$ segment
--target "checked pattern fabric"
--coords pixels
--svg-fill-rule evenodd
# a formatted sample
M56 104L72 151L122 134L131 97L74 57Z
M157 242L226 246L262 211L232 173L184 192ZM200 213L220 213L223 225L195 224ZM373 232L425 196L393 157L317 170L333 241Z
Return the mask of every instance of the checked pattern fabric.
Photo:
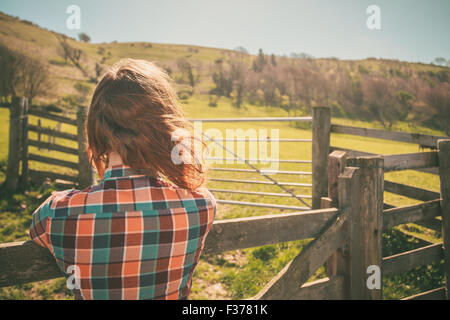
M216 203L211 193L205 187L195 192L175 187L159 178L140 175L127 166L116 166L106 170L103 179L97 184L80 191L73 189L54 193L34 212L30 232L31 239L41 246L48 248L62 271L68 279L71 275L75 280L73 290L78 299L187 299L191 288L193 273L197 265L205 240L215 217Z

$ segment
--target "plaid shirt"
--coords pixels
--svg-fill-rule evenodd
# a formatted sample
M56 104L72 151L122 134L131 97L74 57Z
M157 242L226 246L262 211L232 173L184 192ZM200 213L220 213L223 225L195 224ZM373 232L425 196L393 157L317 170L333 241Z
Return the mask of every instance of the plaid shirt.
M34 212L30 233L31 238L40 245L49 249L66 277L72 276L75 270L79 287L73 290L78 298L87 299L187 299L191 287L193 273L197 265L207 235L212 225L215 216L216 206L214 198L208 190L204 189L194 192L172 186L158 178L137 174L128 166L116 166L105 171L104 177L98 184L81 191L73 189L54 193Z

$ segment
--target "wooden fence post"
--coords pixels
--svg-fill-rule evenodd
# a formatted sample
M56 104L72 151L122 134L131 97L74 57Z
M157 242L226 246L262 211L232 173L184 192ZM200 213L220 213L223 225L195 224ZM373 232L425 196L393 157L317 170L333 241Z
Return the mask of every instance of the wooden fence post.
M330 108L326 107L312 107L312 113L313 117L312 122L312 209L319 209L321 205L321 198L327 196L328 187L328 179L327 172L330 137L330 130L331 126L330 121Z
M21 126L22 131L21 135L22 139L21 148L21 157L22 163L21 178L20 182L22 187L25 188L28 183L28 107L29 107L27 98L25 100L22 112L22 128Z
M366 299L373 300L382 298L382 272L381 268L382 254L382 227L384 176L384 158L380 156L351 158L347 159L347 166L355 167L359 167L360 193L360 236L360 242L363 247L361 251L363 257L359 260L361 264L358 268L360 268L364 274L366 279L375 274L375 272L380 271L379 278L375 280L375 284L378 282L380 286L371 289L366 285L366 281L361 285L366 289L361 292L360 299ZM368 269L369 266L373 266L377 269L375 271Z
M5 184L7 189L12 192L16 190L18 186L19 178L20 161L21 153L21 117L23 113L24 98L14 97L11 104L10 109L9 134L8 160L7 167L7 171L6 175Z
M450 301L450 139L443 139L438 141L439 172L440 181L441 199L442 225L443 244L444 252L444 268L446 283L446 299Z
M338 178L340 174L344 171L346 164L346 153L343 151L333 151L328 158L328 202L322 201L322 208L339 207L338 198ZM343 257L342 256L342 249L340 249L332 255L327 261L326 266L326 272L328 277L335 276L338 272L338 266Z
M41 134L39 131L37 134L37 140L40 144L41 140ZM41 127L41 119L38 119L37 122L37 126L39 130ZM38 150L40 150L40 146L38 146Z
M345 298L355 300L364 298L364 291L367 291L365 278L365 269L363 269L363 259L364 255L362 243L362 236L361 232L363 227L363 222L360 215L361 191L360 184L360 169L353 167L346 167L343 172L339 175L338 181L339 207L344 210L350 210L345 230L349 235L349 239L346 248L345 253L339 253L338 258L337 273L345 276Z
M86 152L86 143L85 128L86 112L85 108L79 107L77 111L77 122L78 144L78 156L79 154L78 167L79 172L78 174L79 186L81 189L89 186L93 184L93 177L91 165L88 156Z

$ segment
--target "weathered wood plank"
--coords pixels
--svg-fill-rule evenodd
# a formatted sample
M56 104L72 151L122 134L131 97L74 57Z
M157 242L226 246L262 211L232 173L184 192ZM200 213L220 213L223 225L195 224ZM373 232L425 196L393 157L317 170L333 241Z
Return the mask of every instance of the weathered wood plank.
M441 221L441 220L434 218L430 218L432 219L418 221L414 222L416 224L423 227L436 231L441 231L442 226ZM396 206L386 203L384 203L384 209L387 209L396 208Z
M438 288L434 289L421 293L411 296L401 299L403 300L445 300L446 294L446 288L444 287L440 287L442 288Z
M54 165L56 165L73 169L77 170L78 168L78 164L73 162L47 157L34 154L30 153L28 157L29 161L36 161Z
M28 141L28 145L49 150L52 150L75 155L78 155L78 151L77 149L64 146L56 144L43 142L38 141L29 139Z
M22 188L26 188L28 183L28 144L29 146L28 137L28 127L27 129L28 121L28 101L26 98L24 101L22 113L21 129L22 133L21 134L21 160L22 164L20 181Z
M390 181L384 180L384 190L392 193L408 197L414 199L424 201L428 201L438 199L440 198L440 193L416 187L411 186Z
M220 220L216 220L206 240L204 252L212 254L230 250L240 249L278 243L316 237L323 226L327 221L337 213L337 209L332 208L303 212L299 212L243 218Z
M446 139L446 137L437 136L404 132L389 131L385 130L377 129L373 129L354 127L341 125L331 124L331 132L348 134L361 136L381 139L397 141L403 142L414 143L418 144L424 147L432 148L436 148L438 139Z
M328 160L328 197L332 199L334 205L337 206L338 204L338 184L339 176L344 170L346 166L346 161L347 157L345 152L341 151L334 151L329 154Z
M322 198L322 203L321 204L322 208L338 207L338 181L339 176L343 171L346 165L346 153L342 151L334 151L329 154L328 160L328 196L329 202L324 202L323 200L326 198ZM343 258L339 248L337 251L332 254L326 263L326 272L328 277L336 276L338 271L338 265Z
M438 219L434 218L432 218L432 219L420 221L415 222L415 224L435 231L441 231L442 229L442 221Z
M312 110L313 117L312 124L312 189L312 208L316 209L320 208L321 197L327 197L328 185L328 168L328 160L330 140L330 108L326 107L314 107Z
M387 209L383 211L383 230L388 230L392 228L397 225L409 223L414 223L418 221L431 219L441 215L440 200L433 200L423 203L409 206L392 208L393 209Z
M63 276L56 264L55 260L47 249L39 246L30 240L26 242L17 242L2 244L0 244L0 287L3 287L12 285L57 278Z
M364 156L373 156L378 154L360 151L344 148L332 146L330 146L330 151L336 151L334 150L344 151L347 153L347 157L350 158ZM438 175L439 171L437 167L436 167L431 168L414 169L412 170Z
M382 259L382 270L383 276L389 276L401 273L415 268L420 266L429 264L434 263L439 263L443 257L443 250L442 243L437 243L431 245L390 256Z
M338 248L348 239L348 233L344 231L343 226L348 218L349 210L343 209L338 212L335 217L331 218L325 225L318 236L312 241L290 262L259 292L255 299L283 299L288 300L294 298L299 289L328 258Z
M444 269L446 281L446 298L450 301L450 139L445 140L439 140L438 144L439 166L440 178L441 202L440 202L442 217L442 229L444 252Z
M28 130L31 131L56 137L75 141L78 141L77 135L64 132L59 132L59 131L47 128L35 126L35 125L28 124Z
M385 162L384 167L385 172L405 170L425 168L436 167L438 166L438 157L437 152L425 152L405 154L393 155L385 155L384 158Z
M308 282L303 285L292 297L292 300L340 300L345 299L344 293L345 277L343 276L337 276L329 278L328 277L314 281Z
M74 182L77 182L78 178L77 176L74 176L63 174L52 172L43 171L35 170L29 170L29 176L30 174L32 180L35 181L45 181L46 178L50 178L52 180L58 180L56 179Z
M382 231L383 218L382 214L383 210L384 174L384 160L382 156L372 156L370 157L362 157L347 159L347 166L354 166L359 168L360 194L360 211L359 216L360 222L359 227L361 245L363 246L362 253L362 264L359 268L365 273L368 267L372 265L381 266L382 252L381 253L382 244ZM361 295L358 299L366 299L377 300L382 298L382 287L370 290L366 287L360 289Z
M24 103L25 103L24 98L14 97L11 104L10 108L9 131L8 157L7 164L7 169L5 182L6 188L10 191L14 191L17 189L19 181L19 174L21 155L21 136L22 122L21 117L23 113Z
M53 114L43 111L32 108L30 108L28 114L31 115L38 117L47 119L72 125L76 126L76 119L72 119L67 117L62 116Z
M366 299L367 297L365 282L366 261L365 256L364 238L362 234L364 230L365 217L364 213L361 209L361 193L360 168L346 167L341 175L339 175L338 185L339 207L342 208L347 207L349 211L349 218L346 226L346 230L349 234L349 240L344 252L339 252L337 260L337 273L344 275L346 279L345 284L345 295L346 299Z

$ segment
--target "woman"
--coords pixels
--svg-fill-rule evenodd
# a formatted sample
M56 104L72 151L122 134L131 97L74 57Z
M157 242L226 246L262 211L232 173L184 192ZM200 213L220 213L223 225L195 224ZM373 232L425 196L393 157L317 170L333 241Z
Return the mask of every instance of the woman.
M95 90L86 120L87 152L101 179L99 183L82 190L73 189L55 193L34 212L30 235L35 242L49 249L68 278L68 285L79 299L187 299L192 283L192 276L214 218L216 209L214 198L204 186L206 179L202 159L185 146L193 140L190 135L174 138L182 132L189 132L189 122L184 118L166 74L152 63L141 60L126 59L118 62L104 75ZM179 154L190 161L173 161L174 154Z

